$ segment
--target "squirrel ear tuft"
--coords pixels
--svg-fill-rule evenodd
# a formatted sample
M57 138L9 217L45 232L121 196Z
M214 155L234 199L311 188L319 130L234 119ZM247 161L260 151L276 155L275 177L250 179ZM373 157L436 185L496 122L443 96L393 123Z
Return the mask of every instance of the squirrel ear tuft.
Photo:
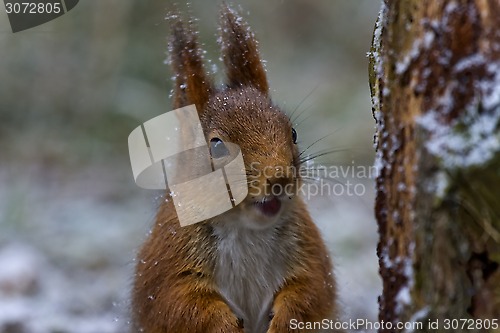
M171 35L169 43L169 61L175 75L174 80L173 98L174 98L173 107L178 108L189 105L195 104L200 117L213 89L211 78L206 75L203 63L203 52L199 46L197 40L197 33L192 18L186 24L182 19L178 11L174 11L169 17L171 29Z
M257 48L257 42L252 31L235 10L231 9L225 3L222 5L220 26L221 36L219 40L222 51L222 58L226 68L228 83L230 87L248 86L249 85L253 86L263 93L267 95L268 91L268 84L265 71Z

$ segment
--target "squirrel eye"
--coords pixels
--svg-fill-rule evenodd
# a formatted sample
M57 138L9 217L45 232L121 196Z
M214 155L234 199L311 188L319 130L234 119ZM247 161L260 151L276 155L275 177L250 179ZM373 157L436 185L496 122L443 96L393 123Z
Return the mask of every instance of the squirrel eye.
M293 127L292 129L292 135L293 143L296 144L297 144L297 133L295 129Z
M229 155L229 151L224 143L221 139L217 138L212 138L210 141L210 148L211 154L213 158L221 158Z

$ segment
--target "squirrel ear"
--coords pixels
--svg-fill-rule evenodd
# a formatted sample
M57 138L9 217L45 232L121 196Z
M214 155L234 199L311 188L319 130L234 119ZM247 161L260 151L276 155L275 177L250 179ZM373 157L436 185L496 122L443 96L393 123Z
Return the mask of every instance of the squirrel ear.
M174 82L173 96L174 100L173 104L174 108L178 108L189 105L195 104L200 116L213 90L211 79L206 74L203 63L203 51L199 48L196 37L197 32L191 19L185 24L177 11L170 15L171 27L171 36L169 44L169 60L175 75Z
M221 12L221 21L220 25L221 35L220 41L222 52L222 58L226 68L229 87L236 87L250 85L255 87L263 93L267 95L268 91L268 84L265 71L257 49L257 42L252 31L235 10L231 9L224 2Z

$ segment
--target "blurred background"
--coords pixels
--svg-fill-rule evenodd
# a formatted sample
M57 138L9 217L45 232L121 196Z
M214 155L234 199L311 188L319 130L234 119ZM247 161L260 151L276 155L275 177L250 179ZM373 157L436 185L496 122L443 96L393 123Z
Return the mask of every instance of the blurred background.
M133 181L127 149L127 135L144 121L170 110L171 72L165 63L168 25L165 20L172 1L83 0L72 10L58 19L26 31L12 33L4 9L0 12L0 333L125 333L128 326L128 295L133 276L135 252L146 238L162 193L140 189ZM373 0L277 0L262 1L238 0L238 4L260 42L261 56L265 59L274 102L292 114L302 148L322 139L310 149L311 153L334 148L339 152L320 157L317 162L327 166L366 167L373 165L373 145L374 121L371 115L366 56L380 3ZM342 185L349 181L362 185L365 190L357 195L338 194L317 196L309 200L312 215L322 231L334 260L344 319L376 319L380 284L376 254L377 230L373 215L374 188L373 176L337 179ZM207 68L223 78L216 40L219 2L192 0L189 11L196 17L207 59ZM180 10L187 12L185 3L179 2Z

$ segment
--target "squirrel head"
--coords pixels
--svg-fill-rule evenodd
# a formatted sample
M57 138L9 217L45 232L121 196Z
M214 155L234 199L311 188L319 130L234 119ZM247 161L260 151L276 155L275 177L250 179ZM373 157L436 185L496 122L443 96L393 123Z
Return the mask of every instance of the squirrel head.
M249 189L248 197L235 208L224 214L234 217L238 214L244 217L249 227L264 228L284 219L293 209L293 201L300 186L299 153L297 145L297 135L288 116L271 101L265 70L257 49L257 41L247 25L237 13L224 4L221 11L219 43L221 47L227 81L223 89L216 89L211 78L204 69L203 52L197 43L197 32L192 21L186 23L177 15L171 15L171 26L172 34L169 45L170 60L175 76L173 96L174 108L195 104L207 141L210 145L212 154L224 154L227 149L225 142L239 145L244 160Z

